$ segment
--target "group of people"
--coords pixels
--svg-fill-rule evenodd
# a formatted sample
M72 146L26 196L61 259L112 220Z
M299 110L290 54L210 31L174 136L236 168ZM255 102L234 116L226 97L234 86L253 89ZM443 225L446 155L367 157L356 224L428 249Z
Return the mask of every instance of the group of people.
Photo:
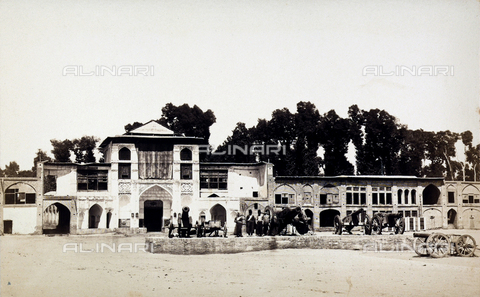
M250 209L246 218L238 212L236 217L234 221L235 223L234 235L237 237L243 237L242 232L243 225L247 226L246 227L246 232L248 236L252 236L254 233L258 236L273 235L277 235L279 230L278 229L278 223L277 218L274 214L273 217L267 209L265 212L258 210L258 214L256 218L253 214L253 211Z
M300 234L306 234L309 229L308 224L309 218L304 217L303 213L299 207L294 209L284 208L280 213L270 213L269 208L263 212L259 209L256 217L250 208L246 217L238 212L234 220L235 226L233 235L237 237L243 237L242 231L244 225L248 236L252 236L256 233L256 236L274 236L279 234L283 230L286 235L287 230L286 225L291 224L295 227L294 230ZM219 236L219 231L223 231L223 236L226 237L227 233L226 225L220 226L220 221L209 222L208 227L203 216L199 222L196 222L195 226L192 225L192 219L188 214L188 209L186 206L182 213L173 213L170 219L169 230L169 238L175 237L174 231L178 229L178 237L190 237L192 232L198 237L202 237L207 236L207 230L210 236Z

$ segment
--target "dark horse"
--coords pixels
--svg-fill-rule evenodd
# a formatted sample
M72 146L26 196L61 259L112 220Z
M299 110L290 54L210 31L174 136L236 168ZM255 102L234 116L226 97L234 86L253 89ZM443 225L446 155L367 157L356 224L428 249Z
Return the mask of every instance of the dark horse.
M302 235L307 233L309 230L307 219L303 213L301 208L297 207L293 209L287 207L282 210L276 213L275 214L277 220L278 228L275 233L278 234L286 228L288 224L292 224L296 229L298 233ZM271 235L277 235L273 234Z

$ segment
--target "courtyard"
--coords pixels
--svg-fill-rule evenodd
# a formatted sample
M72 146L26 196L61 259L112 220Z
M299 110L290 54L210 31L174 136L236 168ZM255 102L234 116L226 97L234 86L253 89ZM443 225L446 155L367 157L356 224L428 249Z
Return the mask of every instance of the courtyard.
M450 296L465 295L480 296L480 259L476 257L463 258L454 256L438 259L418 256L410 250L380 252L356 250L304 249L281 249L229 254L188 255L155 254L143 251L145 236L106 235L46 236L42 235L6 236L1 237L1 296L230 296L420 296L425 295ZM471 234L479 243L480 230L441 230L446 233ZM324 231L313 236L332 235Z

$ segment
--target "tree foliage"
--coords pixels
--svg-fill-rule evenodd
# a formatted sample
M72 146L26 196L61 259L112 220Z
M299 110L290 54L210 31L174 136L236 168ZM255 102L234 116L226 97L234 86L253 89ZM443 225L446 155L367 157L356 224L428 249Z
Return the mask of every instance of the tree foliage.
M205 113L201 108L196 105L191 107L187 104L176 106L171 103L167 103L162 109L162 117L155 121L178 134L183 134L186 136L200 137L204 139L204 143L208 143L210 136L210 126L216 122L216 118L212 110L208 109ZM143 125L141 122L135 122L134 123L125 125L126 133Z
M74 153L76 163L92 163L96 162L96 159L94 153L97 143L100 139L93 136L83 136L83 137L70 140L66 139L61 141L54 139L50 140L53 147L52 153L54 156L54 162L71 162L71 153Z

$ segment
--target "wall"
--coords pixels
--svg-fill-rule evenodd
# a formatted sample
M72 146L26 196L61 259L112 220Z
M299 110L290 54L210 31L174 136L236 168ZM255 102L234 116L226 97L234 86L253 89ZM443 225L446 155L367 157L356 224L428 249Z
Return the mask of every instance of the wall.
M15 207L9 206L4 208L3 212L4 214L3 220L13 220L12 227L12 234L32 234L36 232L37 220L37 208L34 204L33 206L21 206Z

